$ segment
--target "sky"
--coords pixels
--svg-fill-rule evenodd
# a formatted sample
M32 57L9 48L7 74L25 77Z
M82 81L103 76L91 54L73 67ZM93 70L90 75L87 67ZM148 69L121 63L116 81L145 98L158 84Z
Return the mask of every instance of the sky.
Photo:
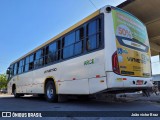
M53 37L59 33L73 25L82 19L86 17L98 9L106 5L109 5L116 6L126 0L0 0L0 42L1 40L0 47L0 74L5 73L6 70L10 63L27 53L36 47L40 45ZM155 62L153 66L157 68L156 66L160 63L157 62L158 58L154 58L151 60ZM154 71L158 71L155 68Z

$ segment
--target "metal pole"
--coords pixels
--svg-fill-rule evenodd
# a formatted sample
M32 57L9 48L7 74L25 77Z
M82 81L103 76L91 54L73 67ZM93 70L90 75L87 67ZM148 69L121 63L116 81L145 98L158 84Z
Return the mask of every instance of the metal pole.
M160 61L160 51L159 53L159 63Z

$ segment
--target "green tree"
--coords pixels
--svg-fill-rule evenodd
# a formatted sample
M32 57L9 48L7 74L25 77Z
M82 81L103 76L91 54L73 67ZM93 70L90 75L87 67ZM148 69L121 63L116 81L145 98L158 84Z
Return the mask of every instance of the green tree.
M5 88L7 88L7 82L6 75L4 74L0 74L0 89Z

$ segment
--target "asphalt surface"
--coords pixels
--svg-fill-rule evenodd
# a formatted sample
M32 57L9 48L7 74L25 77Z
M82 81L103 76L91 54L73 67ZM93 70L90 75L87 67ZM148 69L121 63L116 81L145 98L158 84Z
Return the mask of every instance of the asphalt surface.
M133 96L128 99L125 98L125 99L119 101L113 102L108 102L95 100L83 101L78 100L74 99L71 99L67 101L60 103L49 103L43 98L30 96L26 96L19 98L15 98L11 95L0 95L0 111L37 111L64 111L68 111L72 112L73 111L84 112L93 111L97 112L108 111L120 111L118 112L135 111L160 111L160 95L158 96L152 96L149 98L140 96L138 97L133 97ZM87 120L95 119L93 120L104 120L109 118L112 119L120 120L131 119L141 119L145 120L148 119L148 120L152 118L150 117L139 117L141 118L133 117L102 117L98 116L90 117L80 117L70 116L66 116L64 117L54 117L54 120L55 119L59 119L76 120L80 119L84 120L88 119ZM45 117L40 118L44 120L49 119L53 119L53 118ZM153 120L155 119L157 120L160 118L156 117L152 117ZM38 118L22 118L25 119L40 119ZM22 119L20 118L11 118L14 119ZM10 119L8 118L2 118L5 119Z

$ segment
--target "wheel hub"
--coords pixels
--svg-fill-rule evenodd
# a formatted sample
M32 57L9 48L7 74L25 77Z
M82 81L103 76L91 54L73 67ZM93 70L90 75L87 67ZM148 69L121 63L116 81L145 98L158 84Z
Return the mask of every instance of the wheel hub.
M53 96L53 88L50 84L50 86L48 86L47 93L48 98L52 98Z

